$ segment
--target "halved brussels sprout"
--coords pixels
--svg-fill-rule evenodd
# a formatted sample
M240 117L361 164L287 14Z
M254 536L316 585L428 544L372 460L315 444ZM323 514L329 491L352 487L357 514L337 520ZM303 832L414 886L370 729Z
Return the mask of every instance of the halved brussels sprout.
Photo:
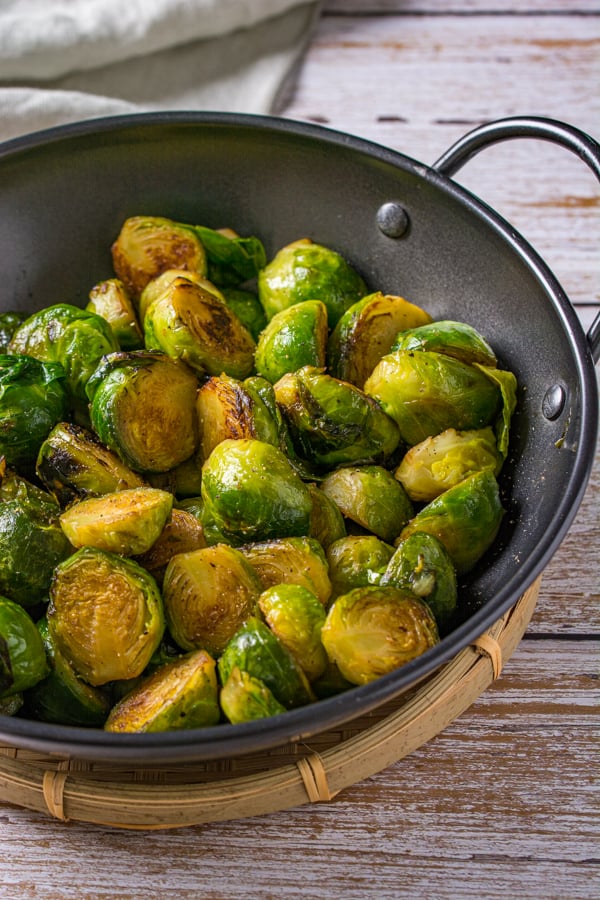
M245 378L253 371L255 343L250 333L222 299L186 278L176 278L168 287L146 310L144 320L145 343L147 348L160 350L172 358L182 360L195 372L216 375L224 373L236 378Z
M174 269L168 269L149 282L144 288L137 302L139 320L143 325L146 313L154 301L167 292L171 284L178 278L184 278L200 287L224 301L224 295L209 279L195 272L178 268Z
M222 710L230 723L235 724L265 718L285 712L285 708L274 696L267 686L260 680L234 666L220 692L220 702Z
M306 300L286 308L275 314L259 336L255 354L255 364L257 372L274 384L284 375L306 366L325 367L328 331L328 317L326 305L321 300Z
M389 471L380 466L368 465L340 468L330 473L322 482L321 489L339 508L345 517L350 519L386 542L391 544L414 513L413 506L404 488Z
M207 546L203 528L201 522L190 512L183 509L173 508L170 519L164 527L158 538L146 552L136 558L136 561L153 575L159 585L162 585L166 568L171 559L178 554L191 552Z
M322 547L326 549L333 543L346 535L346 528L343 516L338 506L314 483L309 483L308 488L312 501L312 509L309 536L317 540Z
M496 440L492 427L468 431L457 431L453 428L447 429L440 434L429 437L409 449L394 473L395 477L403 486L410 498L417 502L429 502L444 491L463 481L466 477L480 470L488 469L498 476L502 463L502 458L496 446Z
M207 511L223 534L240 543L277 537L304 536L309 534L312 505L310 493L280 449L261 441L252 439L224 440L212 452L203 467L202 495Z
M336 597L358 587L379 584L388 564L394 553L394 548L373 535L349 535L332 543L327 550L327 557L332 585L332 594Z
M328 658L321 640L321 630L325 621L326 614L322 603L313 592L300 585L287 583L272 586L261 594L258 601L259 607L269 628L294 656L309 680L313 681L324 673L327 667Z
M425 532L415 532L399 543L379 583L385 585L390 584L410 591L426 603L432 611L440 628L445 628L449 623L457 606L457 591L456 574L452 560L442 543L434 536Z
M399 434L396 424L373 399L351 384L336 379L313 367L304 367L296 372L285 375L274 387L276 398L290 431L297 452L314 464L327 467L362 462L377 462L390 456L399 444Z
M257 295L251 291L238 288L228 287L224 287L222 291L225 301L229 307L239 319L252 336L256 342L260 334L265 327L267 323L266 315Z
M4 456L8 465L28 469L35 463L39 447L53 427L64 417L67 409L67 399L65 391L65 372L60 364L41 361L29 356L2 355L0 357L0 456Z
M365 383L364 390L380 404L383 409L398 425L401 437L410 447L449 428L460 430L472 430L484 427L494 421L500 408L501 398L499 389L477 368L452 357L429 351L406 351L398 350L382 358Z
M398 544L416 532L426 532L433 535L442 543L452 559L458 575L468 572L492 544L498 532L504 512L500 499L498 483L490 470L484 470L471 476L438 496L420 511L405 527L400 534Z
M4 354L8 352L8 347L13 334L27 317L27 313L15 311L0 312L0 353Z
M136 687L113 707L104 726L105 731L123 733L128 732L139 733L158 732L207 727L218 723L220 716L215 662L205 650L198 650L163 665Z
M389 352L399 332L431 322L431 316L421 308L398 296L377 292L364 297L348 309L340 319L330 337L327 354L329 372L334 376L361 388L381 358Z
M255 236L242 237L231 228L211 229L205 226L195 226L195 231L201 240L205 248L208 264L208 277L216 284L220 286L235 286L252 279L257 276L266 263L266 257L264 247L261 241Z
M301 301L319 299L327 306L329 326L333 328L343 313L366 293L367 289L362 277L338 252L307 239L301 239L281 248L275 256L260 272L258 278L258 288L259 298L269 320L278 312Z
M391 350L403 350L408 352L421 351L431 351L455 358L465 363L472 364L477 363L493 367L497 364L495 353L486 340L471 326L465 323L449 320L444 320L409 328L398 335Z
M121 350L138 349L144 347L143 336L131 299L123 282L115 278L111 278L94 285L89 294L89 300L85 308L89 311L95 313L105 319L109 324Z
M392 586L368 586L357 588L337 598L330 608L322 632L322 640L330 660L334 662L347 680L356 685L365 684L398 668L416 658L440 642L435 619L428 606L409 592Z
M127 556L142 554L149 550L159 537L171 514L174 499L172 494L152 487L144 486L120 491L79 501L60 515L60 524L72 546L76 548L87 546Z
M26 610L19 604L5 597L0 596L0 696L4 697L22 692L32 687L44 678L49 672L44 645L34 621Z
M218 661L218 668L221 684L226 684L234 668L247 672L252 677L260 680L266 685L278 701L287 709L304 705L315 699L306 676L293 655L273 633L268 626L257 617L251 616L228 643Z
M68 558L57 567L51 584L48 623L51 637L60 651L84 680L95 686L114 681L131 679L141 675L161 641L164 629L164 616L160 592L153 577L134 561L95 548L85 547Z
M168 628L173 638L179 646L186 650L203 648L212 654L219 655L229 640L248 617L254 613L262 586L257 574L251 565L239 551L225 544L213 546L174 556L168 564L163 581L163 595Z
M48 590L54 568L73 551L59 524L59 508L51 496L13 473L7 473L4 463L0 461L0 593L26 607L33 606L44 599Z
M302 586L317 596L321 604L325 605L331 594L331 585L326 557L322 547L316 540L306 537L290 537L241 545L240 550L256 571L263 589L282 584L290 584Z
M207 270L206 253L202 242L192 227L163 217L134 216L126 219L111 249L114 270L119 279L123 282L133 297L138 297L147 283L168 269L178 268L193 271L205 277Z
M242 383L226 375L212 377L203 384L198 393L197 408L201 437L200 441L203 459L207 459L214 448L225 439L234 439L253 438L277 445L279 441L278 429L270 411L256 391Z
M97 369L88 387L91 401L90 414L93 426L100 439L128 465L140 473L166 472L188 459L196 452L198 445L198 426L196 409L197 379L194 373L183 364L162 354L145 351L109 354Z

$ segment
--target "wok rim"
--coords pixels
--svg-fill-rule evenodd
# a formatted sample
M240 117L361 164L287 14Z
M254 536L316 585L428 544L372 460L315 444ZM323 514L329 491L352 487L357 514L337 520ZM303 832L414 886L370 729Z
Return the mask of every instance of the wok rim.
M372 141L317 124L280 117L238 113L171 111L126 114L78 121L17 137L0 144L0 164L15 156L65 141L126 130L174 126L223 126L288 134L338 146L402 169L407 169L449 194L498 233L539 282L560 319L560 324L576 361L576 380L581 392L578 442L567 488L563 491L551 524L536 553L527 558L515 575L475 612L434 647L406 665L370 683L270 718L233 725L225 723L203 729L137 734L116 734L99 729L60 725L0 715L0 738L13 746L81 758L147 762L186 762L238 756L292 743L336 727L373 710L396 697L438 669L475 640L511 608L547 566L561 544L579 509L592 469L598 429L598 392L594 363L586 336L574 309L553 273L531 245L496 211L451 178L406 155Z

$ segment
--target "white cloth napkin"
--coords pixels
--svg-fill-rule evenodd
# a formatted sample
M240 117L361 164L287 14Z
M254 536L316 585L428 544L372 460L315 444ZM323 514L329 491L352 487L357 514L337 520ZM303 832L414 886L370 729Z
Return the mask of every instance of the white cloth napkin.
M279 111L318 15L319 2L312 0L0 0L0 140L62 123L111 114L169 109L212 110L259 113Z

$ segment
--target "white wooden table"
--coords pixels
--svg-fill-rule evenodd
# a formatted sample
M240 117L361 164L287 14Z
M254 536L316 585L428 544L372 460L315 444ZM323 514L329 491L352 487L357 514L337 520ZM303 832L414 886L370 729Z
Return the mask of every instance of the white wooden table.
M498 680L469 711L421 749L377 775L342 792L332 803L306 805L286 812L169 832L127 833L99 827L63 823L14 807L0 806L0 898L204 898L419 898L517 898L559 900L599 897L598 676L600 621L600 466L597 461L584 502L566 540L546 572L538 606L524 640ZM521 113L559 118L600 137L600 9L594 0L538 0L486 2L482 0L328 0L284 115L322 123L390 146L430 164L462 134L483 121ZM570 295L586 328L600 307L600 204L598 184L580 161L550 144L514 141L488 150L462 170L458 179L503 214L541 253Z

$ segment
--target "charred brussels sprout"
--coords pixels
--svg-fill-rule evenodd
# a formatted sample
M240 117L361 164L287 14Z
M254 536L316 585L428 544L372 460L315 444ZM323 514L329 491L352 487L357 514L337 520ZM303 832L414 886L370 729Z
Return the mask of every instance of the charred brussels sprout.
M493 367L497 365L494 351L484 338L473 328L467 324L450 320L423 323L418 327L410 327L400 333L392 346L392 350L417 351L433 351L452 357L466 363L477 363Z
M327 354L329 371L334 376L362 388L366 380L382 357L390 351L398 332L431 322L431 316L419 307L398 296L388 295L378 292L364 297L348 309L340 319L330 337Z
M380 466L357 466L337 469L326 477L321 484L321 489L331 500L335 502L345 517L350 519L388 543L392 543L414 513L413 506L403 487L390 472Z
M222 710L230 723L235 724L269 717L284 712L286 708L277 700L267 686L259 679L254 677L234 666L220 692L220 702Z
M137 562L153 575L159 585L162 584L167 565L174 556L203 548L207 546L203 528L199 521L193 514L182 509L172 508L170 519L165 526L157 539L146 552L136 558Z
M451 558L439 540L432 535L425 532L415 532L398 545L380 581L382 585L390 584L408 590L427 603L434 615L439 628L445 629L454 614L457 602L457 592L456 575Z
M239 551L225 544L217 545L174 556L167 566L163 584L163 595L167 621L170 633L178 645L187 650L203 648L216 655L222 652L226 644L247 618L255 612L257 602L262 586L254 569Z
M279 444L279 430L271 411L264 402L260 394L253 387L254 378L248 385L224 375L211 377L202 386L197 397L197 409L200 428L202 457L206 459L217 445L227 439L253 438L275 445Z
M428 606L409 592L390 586L369 586L357 588L337 598L329 610L322 632L322 640L330 660L336 664L344 677L354 685L365 684L396 669L419 656L440 641L435 620Z
M0 355L0 456L4 456L8 465L28 469L35 464L39 447L53 427L65 416L67 405L65 389L65 374L62 366L56 363L43 362L28 356Z
M164 617L160 592L153 577L134 561L94 548L86 547L76 552L57 567L51 584L48 623L51 637L57 647L83 679L94 686L137 677L142 674L160 643L164 629Z
M301 586L313 593L324 606L331 595L331 585L326 557L322 547L316 540L306 537L290 537L261 542L246 544L240 548L242 553L256 571L264 589L281 584L291 584Z
M278 312L302 301L319 299L327 306L329 326L333 328L343 313L366 293L366 286L361 276L338 252L304 238L283 247L258 275L259 298L269 320Z
M49 672L43 643L35 623L27 611L18 604L0 595L0 697L5 697L23 692L32 687L44 678Z
M326 614L323 605L313 592L302 586L293 584L280 584L269 588L260 595L258 603L265 620L271 630L295 657L308 679L312 681L322 675L327 667L328 659L321 641L321 630L325 621Z
M309 491L281 451L272 445L254 439L224 440L213 451L203 466L202 497L208 512L219 529L232 540L240 543L277 537L303 536L309 534L312 503Z
M196 410L197 378L184 364L170 359L163 354L144 351L133 351L129 353L115 353L106 357L95 373L88 387L91 403L90 413L92 424L100 439L128 465L139 473L155 473L166 472L191 457L198 447L198 427Z
M399 435L397 425L381 408L377 402L352 385L334 378L313 367L306 367L283 377L275 386L275 395L289 428L297 452L312 463L324 467L362 462L378 462L390 456L398 445Z
M94 286L90 292L86 310L95 313L105 319L109 324L120 348L124 350L138 349L144 346L143 335L135 313L134 307L124 284L118 279L107 279Z
M154 301L167 293L172 283L178 278L183 278L195 284L224 301L224 295L214 284L200 274L182 269L168 269L147 283L137 302L139 322L143 325L146 313Z
M349 535L332 543L327 550L327 555L333 594L335 598L357 587L379 584L388 564L394 553L394 548L373 535Z
M280 311L274 315L259 337L255 354L255 364L257 372L274 384L284 375L306 366L325 367L328 330L327 307L319 300L307 300Z
M232 287L226 287L221 291L228 306L242 323L256 341L267 323L266 315L257 295L250 291Z
M160 667L114 706L104 726L106 731L126 733L157 732L206 727L217 724L220 714L215 662L207 652L199 650L169 662Z
M13 334L27 317L26 313L14 311L8 311L0 314L0 353L4 354L7 353L9 344Z

